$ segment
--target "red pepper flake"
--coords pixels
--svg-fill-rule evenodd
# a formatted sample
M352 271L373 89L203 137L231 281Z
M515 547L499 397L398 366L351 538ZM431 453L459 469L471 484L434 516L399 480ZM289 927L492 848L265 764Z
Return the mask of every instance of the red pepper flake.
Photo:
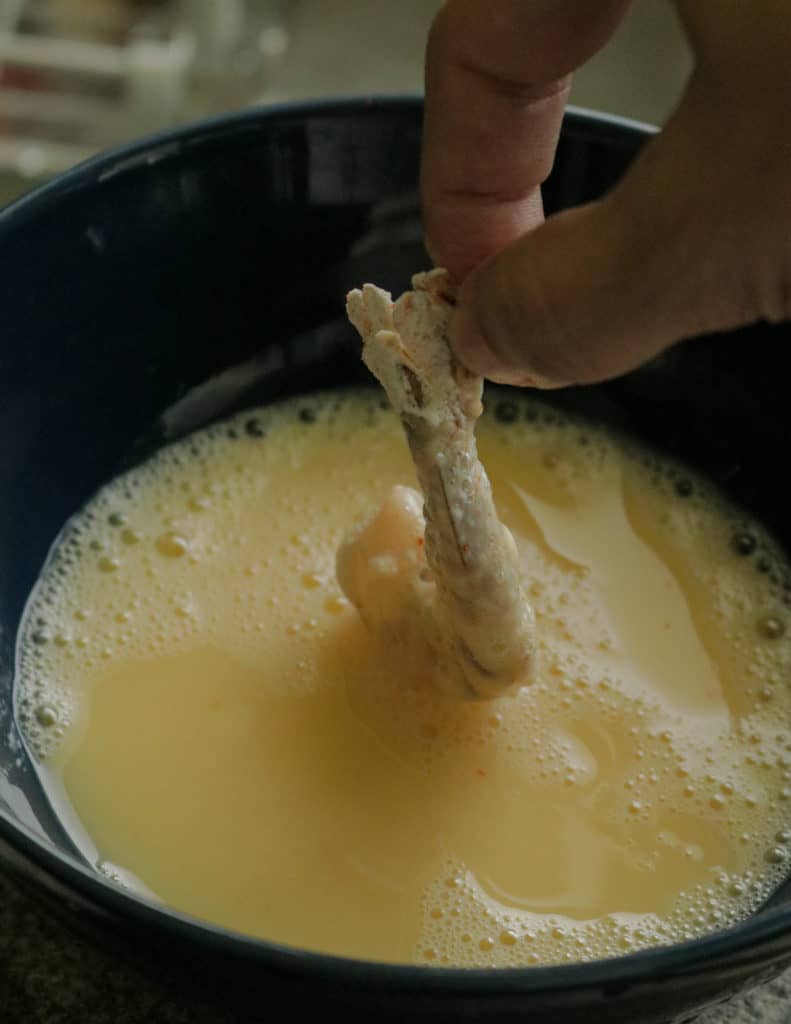
M471 546L467 543L466 543L462 545L462 549L466 554L469 550Z
M480 768L477 769L477 774L482 777L485 777L487 773L484 769Z

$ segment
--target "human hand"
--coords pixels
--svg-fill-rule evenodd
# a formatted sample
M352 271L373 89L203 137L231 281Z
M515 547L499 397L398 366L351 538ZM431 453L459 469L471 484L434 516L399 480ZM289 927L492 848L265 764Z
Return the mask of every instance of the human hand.
M458 358L471 369L497 381L550 387L601 380L624 373L683 338L763 320L791 320L791 21L786 0L674 0L695 56L695 67L680 104L659 135L648 143L621 181L601 200L544 219L539 187L550 171L572 72L606 43L631 4L625 0L447 0L432 27L428 48L422 189L426 235L432 258L463 283L450 338Z

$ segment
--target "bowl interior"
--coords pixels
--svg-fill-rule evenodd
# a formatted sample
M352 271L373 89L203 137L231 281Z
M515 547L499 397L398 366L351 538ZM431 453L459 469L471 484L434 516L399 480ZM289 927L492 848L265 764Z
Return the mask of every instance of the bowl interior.
M0 214L0 686L0 819L6 838L23 850L27 831L72 862L80 859L50 808L13 722L14 637L26 599L59 528L105 481L162 445L235 410L318 388L367 383L355 335L344 319L345 290L370 279L399 292L428 260L423 248L416 191L421 109L413 100L255 112L175 133L114 153L70 174ZM791 548L791 499L784 484L786 387L791 357L786 328L760 326L679 346L633 374L609 384L555 394L551 401L616 425L706 474ZM566 118L555 169L544 193L549 211L582 202L601 194L618 179L647 136L637 127L572 111ZM791 900L791 882L775 892L768 906L784 905Z

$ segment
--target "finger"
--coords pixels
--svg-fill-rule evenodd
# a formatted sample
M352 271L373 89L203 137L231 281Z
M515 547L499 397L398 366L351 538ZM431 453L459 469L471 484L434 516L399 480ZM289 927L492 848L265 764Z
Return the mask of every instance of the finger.
M748 323L761 314L746 268L749 228L742 192L750 171L738 156L722 146L728 128L713 116L706 85L690 87L681 107L660 136L650 143L619 185L603 200L564 212L552 218L479 268L463 285L450 337L458 358L472 370L502 382L550 387L598 381L624 373L682 338Z
M767 89L777 88L788 93L788 69L787 54L791 45L791 20L788 16L788 0L763 0L759 3L745 3L740 0L675 0L675 6L699 65L705 66L708 76L728 93L735 88L743 95L743 91L758 86L763 95Z
M544 220L539 187L550 171L572 71L606 43L631 0L599 0L595 3L576 0L497 0L485 5L479 0L448 0L432 26L427 54L422 190L427 241L434 263L445 266L460 281L474 266Z

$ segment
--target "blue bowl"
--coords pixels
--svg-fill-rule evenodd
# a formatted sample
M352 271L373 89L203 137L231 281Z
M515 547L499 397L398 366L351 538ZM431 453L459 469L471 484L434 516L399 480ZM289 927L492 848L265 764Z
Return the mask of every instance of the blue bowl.
M343 295L366 278L400 291L414 270L429 265L422 244L417 189L422 105L409 99L325 103L247 112L161 135L92 160L0 212L0 861L5 871L77 930L178 985L250 1020L269 1019L279 1010L295 1021L338 1012L350 1021L431 1021L652 1022L677 1020L791 963L791 890L786 885L749 921L699 940L590 964L524 969L455 970L385 965L325 956L233 934L143 900L111 884L82 860L53 816L15 726L12 695L15 635L23 605L59 527L101 484L173 439L237 409L313 389L363 382L357 340L344 319ZM787 384L791 362L788 328L764 326L689 343L614 383L559 393L554 400L620 426L706 473L786 543L791 529L789 498L781 482L787 460ZM544 194L550 211L597 197L617 180L648 136L649 128L574 110L565 119L557 162Z

